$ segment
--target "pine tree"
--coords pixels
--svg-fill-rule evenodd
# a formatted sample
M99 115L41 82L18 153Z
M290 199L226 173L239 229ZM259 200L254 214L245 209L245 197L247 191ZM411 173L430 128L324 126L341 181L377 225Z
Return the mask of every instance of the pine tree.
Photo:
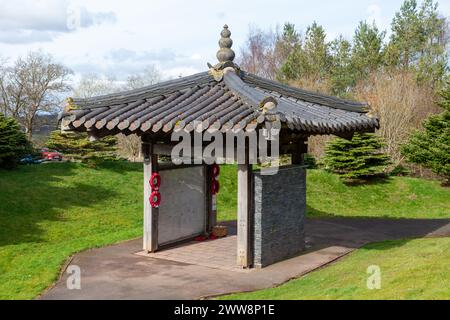
M308 26L303 44L296 42L296 46L286 60L281 69L284 79L289 80L297 80L305 78L314 79L318 81L328 76L331 65L331 58L329 50L329 43L326 42L326 33L323 27L314 22L309 28Z
M422 25L418 14L417 1L415 0L405 0L400 9L395 15L391 28L392 29L391 40L387 49L387 55L390 63L405 69L410 67L411 64L417 61L419 52L425 39Z
M389 162L389 157L381 151L383 144L380 137L373 134L363 134L355 133L352 140L348 140L340 138L335 138L327 144L325 154L323 161L326 169L339 175L344 179L350 179L369 178L369 177L382 174L385 170Z
M331 86L332 94L340 96L345 96L348 94L349 90L354 84L354 77L352 72L351 57L351 43L347 40L341 35L340 37L331 42L330 46L330 50L332 58L332 67L330 71L331 81Z
M97 160L113 160L117 159L116 150L117 139L114 137L107 137L94 141L90 142L86 133L53 131L47 143L48 148L57 150L63 153L65 157L72 160L85 162Z
M383 62L383 55L382 51L383 47L383 41L385 36L385 32L380 32L375 24L369 24L363 20L358 26L353 37L352 62L353 71L357 80L364 79L379 68Z
M15 119L6 117L0 113L0 168L12 169L17 166L20 158L26 154L32 152L32 148L31 145L26 138L25 134L21 131L20 127Z
M414 70L418 81L430 83L434 88L440 88L443 82L443 78L448 70L447 66L448 56L447 52L448 38L448 26L446 18L440 16L438 9L438 4L432 0L424 0L419 7L416 0L405 0L399 11L395 16L392 23L392 32L390 41L386 48L385 55L385 63L392 68L400 68L404 70Z
M412 134L408 142L402 148L402 152L406 157L408 161L419 164L431 169L435 173L441 175L446 179L446 183L450 184L450 80L446 89L441 92L441 100L438 104L445 110L440 114L431 116L424 121L423 126L424 130L417 131Z

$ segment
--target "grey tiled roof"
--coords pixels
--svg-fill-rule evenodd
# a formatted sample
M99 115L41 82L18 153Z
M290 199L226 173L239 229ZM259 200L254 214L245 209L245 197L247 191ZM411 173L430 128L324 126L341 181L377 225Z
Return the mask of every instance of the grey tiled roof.
M216 81L214 77L206 72L134 90L87 99L74 99L73 103L76 107L67 111L62 114L64 126L74 131L100 130L111 134L120 133L169 133L175 129L184 129L188 131L199 129L198 124L202 124L202 130L219 130L223 131L244 129L252 130L265 120L262 104L269 99L276 104L276 112L284 126L293 131L309 134L343 134L358 131L374 131L378 126L378 120L367 115L368 109L366 105L306 91L294 88L240 71L224 72L222 79Z

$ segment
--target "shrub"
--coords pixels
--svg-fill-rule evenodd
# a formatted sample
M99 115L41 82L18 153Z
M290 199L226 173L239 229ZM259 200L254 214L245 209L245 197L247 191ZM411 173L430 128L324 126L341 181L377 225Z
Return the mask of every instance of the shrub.
M419 130L414 132L407 143L402 146L402 154L406 157L408 161L418 164L420 164L445 178L448 185L450 181L450 82L445 90L440 93L442 98L439 104L445 111L440 114L431 116L423 122L423 126L424 130Z
M374 176L383 174L389 162L389 157L381 151L383 144L380 137L373 134L363 134L355 133L352 140L348 140L340 138L336 138L330 141L326 146L325 155L322 160L326 169L334 173L338 174L345 179L351 179L368 178Z
M114 137L107 137L94 141L89 141L88 137L86 133L69 132L53 131L47 143L47 147L62 152L67 159L76 161L89 162L100 160L117 160L116 149L117 139Z
M304 166L305 164L308 168L309 169L314 169L318 168L316 159L315 158L315 157L307 153L307 154L304 155Z
M31 145L26 138L25 134L21 131L20 127L15 119L6 117L0 113L0 168L12 169L12 168L16 167L19 162L19 159L26 154L32 152Z

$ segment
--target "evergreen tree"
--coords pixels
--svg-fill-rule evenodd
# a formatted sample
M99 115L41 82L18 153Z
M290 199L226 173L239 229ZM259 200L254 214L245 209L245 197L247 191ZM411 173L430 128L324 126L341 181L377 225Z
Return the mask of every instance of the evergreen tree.
M26 154L32 152L31 145L26 138L25 134L21 131L20 127L15 119L6 117L0 112L0 168L12 169L17 166L20 158Z
M304 68L306 74L318 78L322 78L328 76L329 71L330 67L330 62L329 45L326 41L326 33L323 27L315 22L307 28L305 39L304 48L304 59L305 63Z
M426 40L418 13L417 4L417 0L406 0L402 5L399 12L396 13L391 26L392 31L391 40L387 49L389 64L399 66L404 69L408 68L413 62L417 61L418 55L423 42Z
M448 26L446 18L440 16L438 10L438 4L431 0L424 0L419 8L416 0L406 0L394 17L392 24L392 33L390 41L386 48L386 64L392 68L400 68L404 70L413 70L416 74L418 80L427 82L435 87L439 87L442 83L443 78L448 70L447 65Z
M419 81L431 83L434 86L439 88L443 81L442 81L448 70L447 64L448 58L447 48L449 39L449 33L447 19L439 15L437 2L435 3L431 0L424 0L420 8L419 17L422 23L425 36L425 40L423 44L417 66L417 76Z
M385 36L385 32L380 32L374 22L372 26L363 20L358 26L353 37L352 60L352 70L355 74L355 80L365 79L369 75L377 70L383 64L383 41Z
M331 77L331 89L333 94L340 96L346 96L351 88L354 84L354 76L352 71L351 50L351 43L347 40L341 36L330 43L330 50L332 58Z
M301 45L301 41L300 36L296 30L294 24L287 22L283 25L283 30L282 34L277 36L276 46L276 50L281 56L285 58L296 48Z
M326 34L323 27L314 22L312 25L307 28L305 39L303 45L297 45L281 68L282 74L286 80L297 80L303 78L314 79L318 81L328 76L329 74L331 63L331 58L329 50L329 43L326 42Z
M99 160L113 160L117 159L116 152L117 139L114 137L107 137L90 142L86 133L53 131L47 143L48 148L57 150L63 153L65 157L72 160L85 162Z
M373 176L382 174L386 168L389 162L389 157L380 150L384 146L380 138L374 134L363 134L355 133L352 140L348 140L340 138L336 138L330 141L326 147L325 155L322 159L326 169L339 175L345 179L352 179L367 178Z
M402 152L410 162L420 164L430 169L435 173L444 176L447 184L450 182L450 80L446 89L441 92L441 100L439 104L444 110L441 114L431 116L423 122L423 126L424 130L414 132L411 136L407 144L402 147Z
M297 50L301 49L301 38L295 28L294 24L286 22L283 27L283 31L281 35L277 35L275 46L275 54L279 59L281 65L277 73L276 78L280 81L286 81L286 77L282 71L282 66L290 55Z

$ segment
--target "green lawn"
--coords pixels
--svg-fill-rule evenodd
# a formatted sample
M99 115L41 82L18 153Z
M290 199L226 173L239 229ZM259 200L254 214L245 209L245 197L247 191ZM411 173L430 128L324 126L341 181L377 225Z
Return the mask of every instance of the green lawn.
M249 293L244 293L221 297L221 299L356 299L450 299L450 238L432 238L426 239L381 242L367 245L335 263L327 267L286 283L278 287ZM373 265L379 266L381 277L381 288L371 290L367 289L367 279L371 275L367 273L367 268Z
M335 216L344 217L412 218L450 218L450 188L441 187L438 181L406 177L390 177L385 180L377 181L362 185L349 186L343 183L336 175L320 170L308 170L307 177L307 215L318 217L331 217ZM221 191L218 198L219 210L222 218L228 220L236 218L236 187L237 172L236 166L223 166L220 171Z
M73 253L82 250L140 236L142 231L142 165L123 163L105 166L96 170L87 168L79 164L60 163L23 167L15 171L0 171L0 299L32 299L56 280L61 264Z
M142 232L142 164L116 162L91 169L80 164L60 163L21 167L13 171L0 171L0 299L29 299L35 297L57 279L60 267L69 256L79 251L141 236ZM308 172L308 210L310 215L321 216L337 215L344 216L370 216L439 218L450 216L450 190L439 187L439 182L408 178L393 178L382 184L351 187L343 185L335 176L319 171L313 170ZM223 166L221 174L221 189L218 201L219 219L234 219L236 204L236 166Z

